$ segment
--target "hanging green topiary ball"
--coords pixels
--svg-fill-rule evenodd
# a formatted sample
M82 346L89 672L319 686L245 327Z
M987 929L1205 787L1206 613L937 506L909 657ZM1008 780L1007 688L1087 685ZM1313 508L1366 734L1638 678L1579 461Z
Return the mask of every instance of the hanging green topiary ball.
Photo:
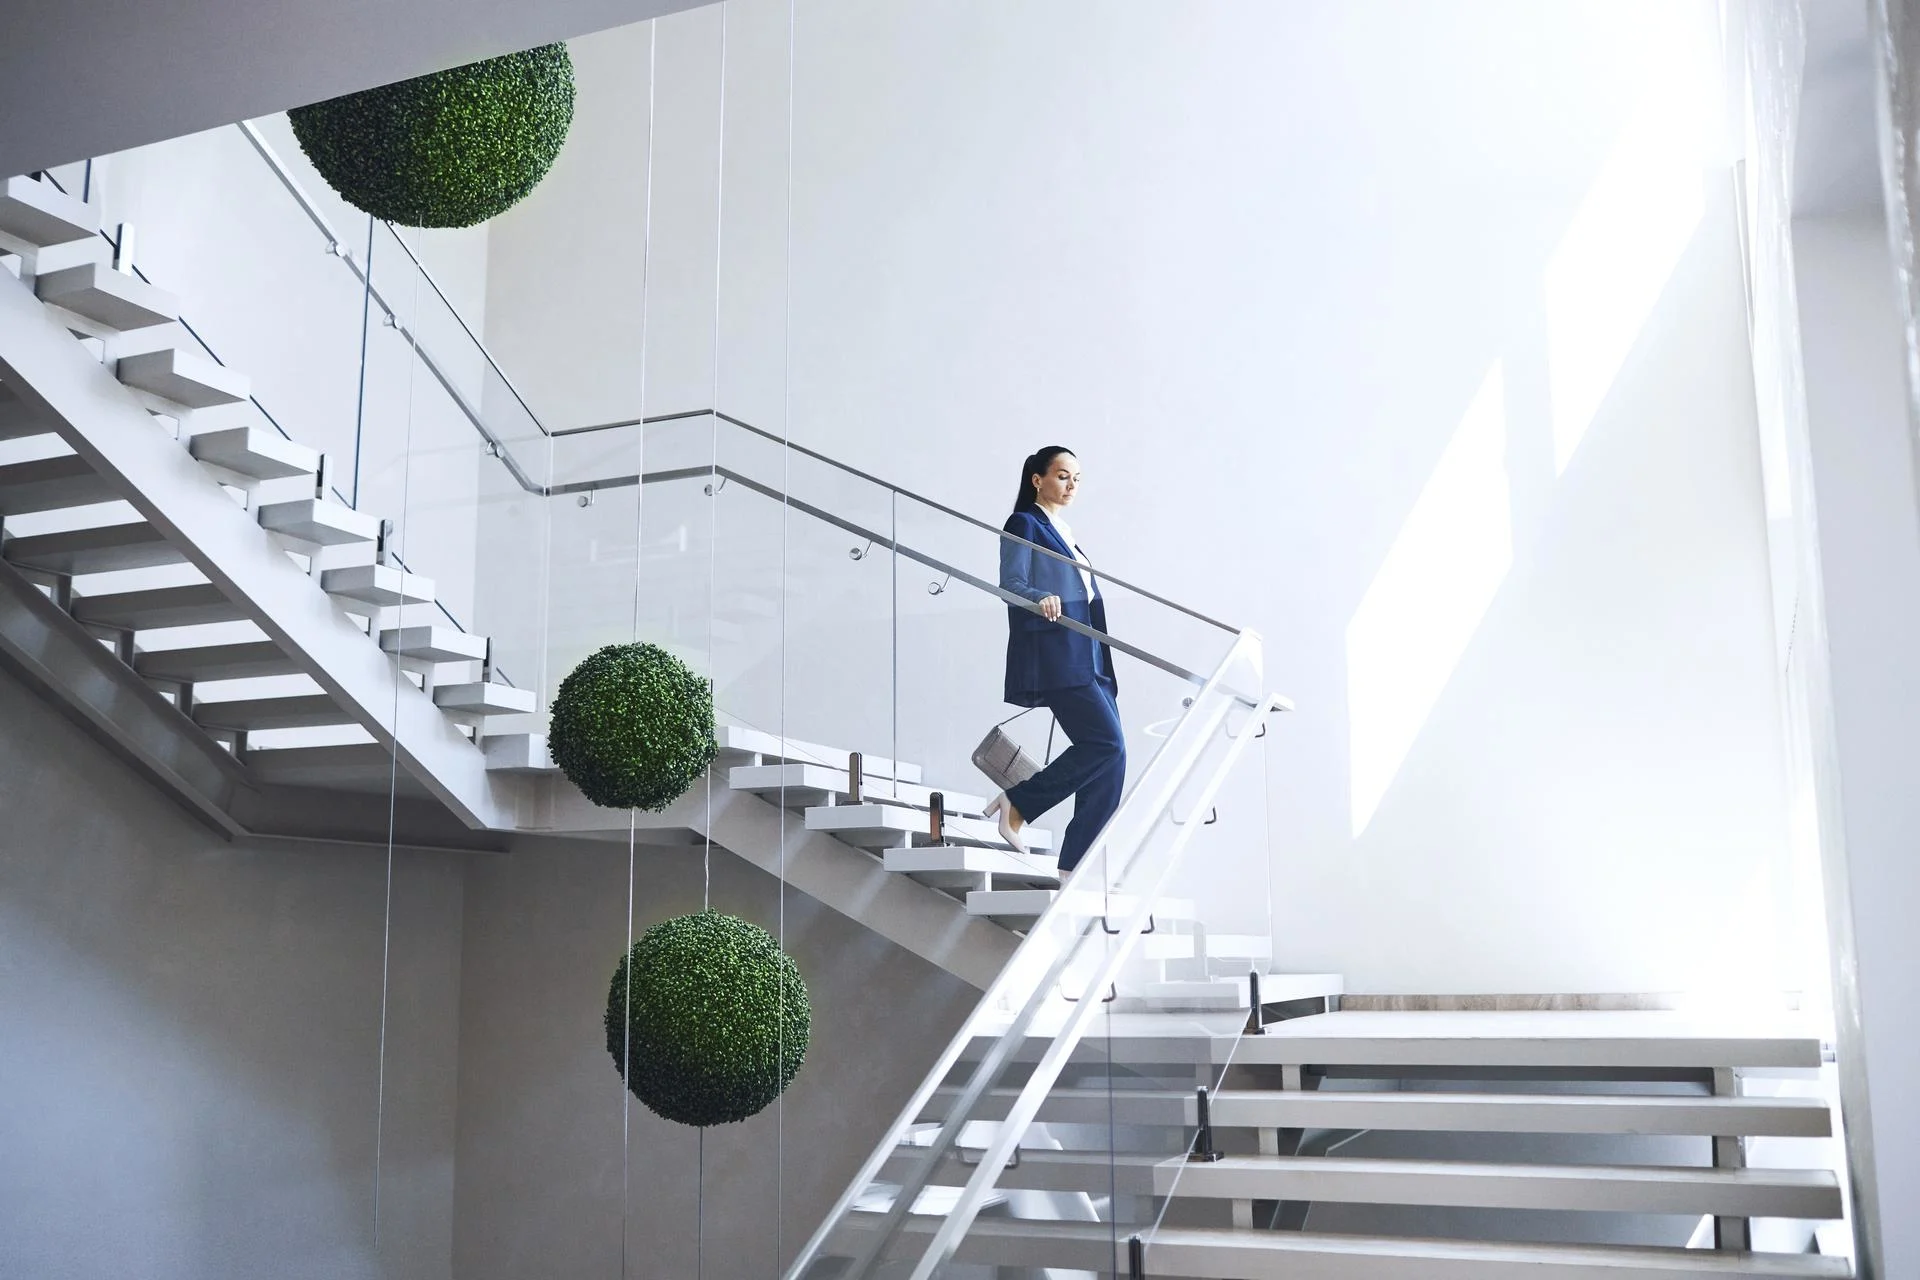
M583 661L562 683L552 703L548 745L556 764L591 802L605 807L662 810L687 791L705 772L717 754L710 684L665 650L649 643L606 646Z
M770 933L736 916L705 911L668 920L646 931L615 970L605 1020L608 1049L634 1096L664 1119L701 1127L744 1120L765 1108L789 1086L802 1065L809 1042L811 1004L797 967Z
M524 198L548 172L568 134L574 103L572 64L565 45L556 43L293 109L288 114L297 141L323 177L348 203L383 220L412 227L467 227L497 216Z

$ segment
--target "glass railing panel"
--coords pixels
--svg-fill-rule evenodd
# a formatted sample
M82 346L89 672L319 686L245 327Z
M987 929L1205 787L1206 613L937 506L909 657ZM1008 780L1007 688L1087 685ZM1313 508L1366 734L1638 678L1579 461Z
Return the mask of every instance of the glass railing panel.
M1169 888L1174 872L1220 794L1220 782L1243 757L1273 703L1252 692L1260 682L1257 640L1247 635L1194 696L1165 742L1141 773L1071 883L1032 925L1024 942L795 1266L793 1276L927 1276L952 1257L999 1189L998 1182L1092 1028L1119 1014L1103 1001L1118 983ZM952 1167L975 1135L984 1141L961 1186ZM1097 1137L1090 1149L1097 1168L1101 1147Z
M241 129L224 127L96 160L90 179L108 237L126 232L137 273L180 298L182 325L138 331L116 341L116 353L126 354L171 344L184 333L188 351L199 351L246 376L251 386L251 404L196 411L191 430L253 422L331 456L337 473L350 470L357 435L364 294L360 279L329 251L329 240L286 190ZM365 241L366 218L339 223L340 235ZM103 259L114 252L104 241L92 251Z

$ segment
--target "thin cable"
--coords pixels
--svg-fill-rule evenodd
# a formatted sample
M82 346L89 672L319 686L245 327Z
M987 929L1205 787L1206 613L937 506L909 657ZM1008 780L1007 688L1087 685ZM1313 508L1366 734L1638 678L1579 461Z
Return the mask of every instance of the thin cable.
M712 400L718 404L720 384L722 278L724 219L726 100L728 57L728 4L722 0L720 11L718 115L718 140L716 150L716 201L714 295L712 334ZM710 442L714 484L709 507L709 595L707 619L710 694L717 704L718 692L715 614L717 603L717 555L718 525L719 418L711 419ZM703 844L703 910L711 910L711 884L714 777L711 767L706 774L706 820Z
M634 942L637 858L637 811L630 811L627 878L627 905L624 955L627 979L622 1001L625 1014L621 1124L622 1141L621 1278L626 1280L630 1241L631 1193L631 1064L632 954ZM645 411L649 325L650 248L654 181L658 19L649 23L648 104L640 291L639 392L641 413ZM636 486L634 597L629 637L637 642L640 630L641 584L644 544L644 486ZM638 469L644 471L645 437L644 429L638 435L641 464Z
M367 221L366 278L363 289L362 337L358 374L352 490L352 506L357 510L359 505L362 445L364 426L372 296L371 277L373 262L375 219L370 213Z
M385 864L382 964L376 1103L376 1134L373 1177L373 1241L376 1252L379 1246L382 1199L381 1179L384 1132L384 1094L390 996L391 950L397 804L400 699L405 678L397 669L390 722L389 825ZM416 336L419 298L419 274L414 272L411 311L417 323L407 326L409 354L401 475L400 518L395 535L403 534L410 499L411 433L414 417L415 375L418 365ZM397 622L404 617L405 600L398 607ZM369 224L369 263L371 259L372 228ZM359 461L356 441L356 475ZM377 618L372 627L378 632Z
M781 750L785 750L787 639L787 524L791 466L790 429L792 298L792 199L794 168L795 45L796 41L795 0L788 0L788 99L787 160L785 177L782 384L781 432L783 461L780 536L779 691L778 731ZM784 1254L782 1231L784 1199L784 1091L776 1100L776 1199L774 1217L774 1255L770 1275L779 1277ZM780 822L777 858L777 926L780 949L785 950L787 822ZM784 982L777 997L776 1070L784 1070ZM785 771L782 772L780 812L787 813Z

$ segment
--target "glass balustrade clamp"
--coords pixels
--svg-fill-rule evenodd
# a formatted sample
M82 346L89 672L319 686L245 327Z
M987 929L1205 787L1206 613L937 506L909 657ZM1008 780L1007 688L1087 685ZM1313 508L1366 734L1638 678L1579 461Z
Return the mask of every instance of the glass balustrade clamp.
M1196 1094L1196 1112L1197 1128L1194 1141L1186 1159L1194 1163L1208 1163L1220 1161L1224 1156L1216 1149L1210 1109L1210 1091L1207 1085L1199 1085Z

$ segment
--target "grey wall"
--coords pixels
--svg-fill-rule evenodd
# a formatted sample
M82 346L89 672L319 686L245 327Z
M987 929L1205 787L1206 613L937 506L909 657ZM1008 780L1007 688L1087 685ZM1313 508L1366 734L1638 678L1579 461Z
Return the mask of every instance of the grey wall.
M620 1079L604 1048L602 1025L607 986L627 937L628 849L553 841L531 843L508 856L473 862L466 903L455 1271L464 1280L513 1280L534 1275L684 1277L696 1274L701 1200L700 1134L624 1104ZM785 897L784 942L808 981L813 1017L811 1048L802 1072L781 1102L747 1122L708 1130L705 1138L706 1276L771 1278L806 1239L977 997L976 991L790 890ZM642 848L635 863L635 936L660 919L701 908L703 879L700 850ZM781 931L780 882L718 851L712 861L712 905ZM628 1163L627 1269L621 1272L623 1124Z
M189 817L3 672L0 676L0 1216L0 1277L89 1280L107 1273L148 1280L429 1280L620 1274L624 1091L603 1046L604 992L627 935L628 856L624 845L535 841L507 856L396 853L378 1246L373 1221L386 851L282 842L227 843ZM807 899L786 893L785 942L809 981L814 1044L801 1075L778 1107L706 1137L706 1275L768 1277L806 1239L978 993ZM628 1116L628 1276L693 1275L701 1209L699 1134L635 1107ZM643 849L636 867L635 930L702 905L700 851ZM718 850L712 860L712 904L782 931L780 883Z
M452 855L404 854L397 858L379 1246L373 1242L373 1182L385 886L385 851L289 843L229 844L191 819L10 678L0 674L0 1128L0 1275L62 1280L118 1275L149 1280L215 1280L272 1275L287 1280L432 1280L449 1276L462 866Z

